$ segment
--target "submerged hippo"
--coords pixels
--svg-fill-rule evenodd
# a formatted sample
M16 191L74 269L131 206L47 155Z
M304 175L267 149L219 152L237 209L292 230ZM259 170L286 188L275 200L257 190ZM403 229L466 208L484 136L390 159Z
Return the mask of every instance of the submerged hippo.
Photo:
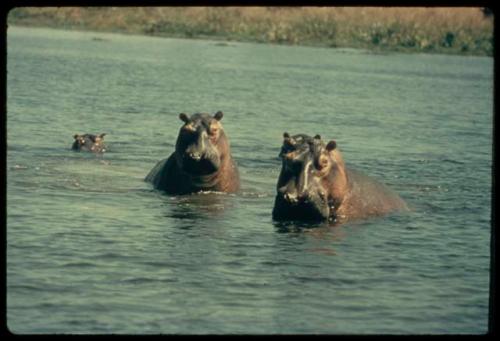
M72 146L72 150L77 151L88 151L92 152L101 153L106 151L106 147L103 142L103 139L106 134L104 133L99 135L87 134L82 135L76 134L73 136L75 140Z
M184 123L179 132L174 152L168 158L161 161L150 171L145 180L152 183L155 188L171 194L185 194L202 191L236 192L239 188L239 174L237 166L231 155L229 141L220 122L223 116L223 112L219 111L213 115L205 113L196 113L190 116L182 113L178 116Z
M277 194L272 215L274 219L279 221L290 220L328 221L339 223L349 220L381 215L394 211L407 209L405 202L395 193L382 184L356 171L346 168L341 154L335 141L324 142L319 135L312 137L302 134L291 136L284 132L284 141L280 154L282 161L282 167L277 186Z

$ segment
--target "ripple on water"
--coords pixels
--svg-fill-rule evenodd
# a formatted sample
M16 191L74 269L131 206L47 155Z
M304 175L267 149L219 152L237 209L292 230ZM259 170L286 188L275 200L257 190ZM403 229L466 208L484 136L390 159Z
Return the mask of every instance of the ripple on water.
M233 48L222 48L211 42L105 34L106 42L92 41L93 33L9 27L8 44L8 89L7 240L7 309L9 328L18 333L235 333L349 333L485 333L488 319L491 200L491 154L493 59L431 55L377 55L347 50L242 43ZM281 163L278 157L284 131L336 138L347 163L377 178L401 194L412 207L411 212L342 225L273 222L271 215ZM153 166L172 152L181 123L177 113L224 110L223 124L231 140L231 148L240 170L242 189L237 194L206 193L184 196L167 196L142 180ZM99 156L88 153L74 153L69 149L74 132L108 132L109 153Z

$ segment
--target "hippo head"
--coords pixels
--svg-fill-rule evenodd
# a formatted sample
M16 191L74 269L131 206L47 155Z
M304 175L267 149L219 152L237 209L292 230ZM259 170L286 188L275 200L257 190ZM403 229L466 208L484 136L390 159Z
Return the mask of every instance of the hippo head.
M273 212L274 220L334 220L334 202L331 196L330 188L332 169L338 166L335 156L336 142L332 140L326 144L321 139L319 135L312 137L302 134L291 136L287 133L283 133L284 141L279 155L282 160L282 170L278 181L276 203Z
M103 143L103 139L106 134L104 133L99 135L87 134L82 135L76 134L73 136L75 141L73 142L72 149L76 151L106 152L105 147Z
M199 176L211 174L219 170L224 153L228 149L227 140L220 122L223 116L223 112L219 111L213 115L203 113L195 113L189 117L183 113L178 116L184 123L179 132L176 144L176 158L179 168L185 172L192 175Z

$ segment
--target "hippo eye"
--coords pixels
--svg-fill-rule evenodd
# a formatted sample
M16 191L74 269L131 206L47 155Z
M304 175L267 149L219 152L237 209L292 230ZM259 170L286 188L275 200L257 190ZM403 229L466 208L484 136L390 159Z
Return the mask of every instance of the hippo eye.
M328 158L323 155L321 155L318 160L316 164L316 168L319 170L321 170L326 167L328 166Z
M209 132L210 135L214 135L218 132L218 128L213 126L214 127L210 127Z

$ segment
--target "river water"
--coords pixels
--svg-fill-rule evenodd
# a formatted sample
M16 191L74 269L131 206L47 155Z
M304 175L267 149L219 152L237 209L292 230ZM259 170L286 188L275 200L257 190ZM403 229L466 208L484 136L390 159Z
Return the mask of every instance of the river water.
M7 326L12 333L227 334L465 334L487 333L489 300L491 190L492 178L493 58L415 54L375 54L362 50L304 47L174 39L100 33L9 27L7 40ZM284 131L335 139L347 165L380 180L400 194L413 210L409 212L336 226L279 225L270 218L281 163L278 157ZM223 124L241 173L242 190L236 194L206 193L179 197L161 194L142 180L153 166L172 152L180 125L179 113L209 112L224 111ZM109 151L102 156L70 151L74 133L105 133Z

